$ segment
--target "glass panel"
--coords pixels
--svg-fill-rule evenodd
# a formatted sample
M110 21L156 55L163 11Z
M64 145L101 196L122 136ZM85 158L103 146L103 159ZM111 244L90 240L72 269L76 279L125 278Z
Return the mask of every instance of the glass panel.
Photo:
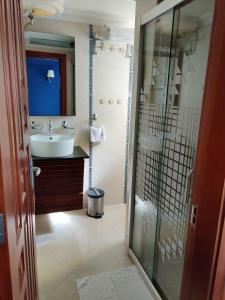
M180 8L175 9L174 18L174 28L172 40L170 72L169 79L169 91L167 101L163 145L160 170L159 197L159 209L156 241L157 240L155 260L154 277L154 281L168 300L179 300L183 271L184 255L190 206L190 182L193 169L198 136L206 70L207 65L212 19L212 14L214 7L214 0L196 0Z
M213 13L215 0L195 0L168 12L157 19L144 26L143 41L143 71L141 83L141 93L138 105L137 116L137 141L134 184L134 200L131 248L148 275L165 299L172 300L179 300L182 280L187 229L189 217L191 192L191 181L194 168L194 161L198 137L205 78L207 63Z
M163 133L165 118L165 111L167 95L170 55L173 18L173 11L170 11L161 17L145 26L144 34L143 59L143 71L141 93L139 104L138 113L137 148L135 183L135 199L134 210L133 233L131 244L132 249L150 278L152 278L155 246L155 238L157 217L158 197L158 183L159 171L162 147ZM167 34L163 30L163 24L167 24Z

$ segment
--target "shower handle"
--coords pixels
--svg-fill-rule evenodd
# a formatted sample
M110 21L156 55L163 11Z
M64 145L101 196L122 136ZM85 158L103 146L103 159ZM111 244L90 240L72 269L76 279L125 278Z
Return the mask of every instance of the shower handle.
M185 184L185 188L184 199L186 204L188 204L189 203L190 193L192 178L192 176L194 172L194 168L193 168L189 170L186 177Z

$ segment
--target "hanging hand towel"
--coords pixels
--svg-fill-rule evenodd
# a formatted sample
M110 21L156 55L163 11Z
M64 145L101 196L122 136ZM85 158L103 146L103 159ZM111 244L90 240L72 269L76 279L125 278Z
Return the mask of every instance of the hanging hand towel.
M104 126L98 128L96 127L92 127L91 125L90 130L90 142L95 144L105 142L105 130Z

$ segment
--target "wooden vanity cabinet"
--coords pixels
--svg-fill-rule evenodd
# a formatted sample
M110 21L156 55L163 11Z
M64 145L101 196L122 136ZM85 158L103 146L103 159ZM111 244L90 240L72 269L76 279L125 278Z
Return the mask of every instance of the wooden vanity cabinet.
M76 157L66 157L54 159L55 158L47 159L37 158L33 159L33 166L41 168L41 174L37 177L35 177L35 202L36 214L44 214L48 213L81 209L83 208L83 189L84 167L84 158L87 158L89 156L78 158L74 155Z

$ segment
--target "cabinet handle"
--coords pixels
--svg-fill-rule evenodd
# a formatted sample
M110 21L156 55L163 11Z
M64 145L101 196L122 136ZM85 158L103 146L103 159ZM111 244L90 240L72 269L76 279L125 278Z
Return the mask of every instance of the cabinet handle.
M41 168L37 167L33 167L33 172L36 177L40 175L41 171Z

